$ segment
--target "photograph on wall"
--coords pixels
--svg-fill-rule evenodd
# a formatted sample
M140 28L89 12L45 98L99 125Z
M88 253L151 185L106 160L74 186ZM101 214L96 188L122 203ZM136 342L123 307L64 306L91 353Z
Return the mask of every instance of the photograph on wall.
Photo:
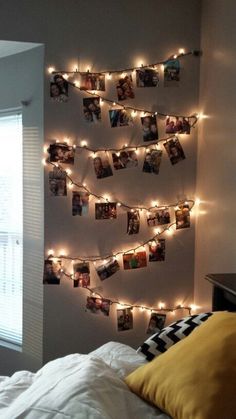
M161 209L151 209L147 215L147 223L149 227L151 227L168 224L170 223L170 211L168 207Z
M86 308L88 310L92 313L97 314L101 314L101 313L107 316L109 316L109 314L111 302L109 299L105 299L100 297L87 297L87 301Z
M183 117L166 117L166 128L165 132L169 134L176 134L174 133L183 134L190 134L191 129L190 120L189 118Z
M164 327L166 318L166 314L154 313L152 313L150 317L150 319L148 327L146 333L151 335L160 332Z
M85 120L89 123L96 123L101 122L101 115L100 98L98 97L94 97L96 98L84 98L83 101L83 108L84 116Z
M125 150L118 153L112 153L113 165L115 170L118 170L128 168L133 168L138 166L138 160L136 150L129 150L125 151Z
M177 86L179 85L180 77L180 64L179 60L173 59L174 60L169 60L164 63L164 86L166 87L173 86Z
M52 101L57 102L67 102L68 100L68 83L63 77L61 74L54 74L51 76L50 87L50 96Z
M121 101L128 99L132 99L135 97L133 88L132 75L125 75L125 77L118 77L117 85L116 85L118 100Z
M117 272L120 268L120 267L117 260L114 257L98 265L96 265L96 271L101 281L102 281L108 278Z
M90 272L89 263L87 262L81 263L76 263L73 265L74 277L74 287L83 287L85 288L90 286Z
M106 152L104 152L94 158L93 161L94 168L97 179L99 179L107 177L114 175L113 174L111 166L109 162L108 156Z
M157 139L158 139L158 133L156 116L143 116L145 117L141 117L142 128L143 134L143 140L146 141L153 141Z
M164 143L164 146L169 158L172 165L176 164L181 161L185 159L185 155L182 147L177 137Z
M133 211L128 211L127 214L127 233L130 235L139 233L140 223L140 218L139 211L137 210Z
M108 202L110 203L95 203L95 219L99 220L106 219L116 219L117 217L117 212L116 203Z
M54 166L53 171L49 172L49 187L51 196L67 196L67 193L66 172L55 167Z
M117 309L117 323L118 331L123 331L133 329L133 317L132 308L128 307L130 308L121 309Z
M159 74L157 70L148 68L146 68L142 69L136 70L136 83L137 87L154 87L158 86L159 82Z
M73 191L72 194L72 215L74 216L78 215L79 216L83 216L88 214L89 204L89 193L80 191Z
M188 203L183 205L179 205L179 208L175 211L176 221L176 229L179 229L186 228L190 227L190 211Z
M44 263L44 269L43 284L60 284L61 268L61 261L57 261L49 259L46 259Z
M123 261L124 269L127 270L141 268L146 267L147 265L146 251L140 251L138 252L133 252L125 254L123 254Z
M165 239L156 239L149 242L149 262L156 261L164 261L165 259Z
M148 149L150 150L146 153L144 162L143 167L143 172L148 173L160 174L159 173L159 172L162 156L162 152L161 150L153 149Z
M74 160L75 152L74 148L65 143L52 143L54 144L50 144L50 145L47 151L48 151L49 155L49 161L52 162L63 163L70 164L74 164Z
M109 115L111 127L115 127L132 126L133 124L133 120L131 114L132 113L128 110L120 109L112 109L114 110L109 110Z
M84 73L81 73L80 76L80 90L86 90L101 91L105 91L105 74L97 73L93 73L88 72Z

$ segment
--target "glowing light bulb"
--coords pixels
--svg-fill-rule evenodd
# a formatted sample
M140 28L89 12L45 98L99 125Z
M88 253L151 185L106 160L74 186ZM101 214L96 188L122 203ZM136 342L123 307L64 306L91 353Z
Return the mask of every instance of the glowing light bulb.
M69 183L68 187L70 188L68 189L73 189L73 183Z
M175 60L177 57L176 53L173 57Z
M155 228L154 231L155 234L159 234L160 233L160 229L159 228Z
M127 73L123 72L122 71L121 78L125 78L126 76L126 74Z
M113 102L113 106L116 106L116 102Z
M80 143L82 147L86 147L87 145L87 141L86 140L82 140L81 143Z
M63 78L66 80L68 80L69 76L68 74L63 74Z
M110 80L112 79L112 74L110 73L109 72L106 76L107 79Z
M82 184L84 188L85 186L86 188L87 184L85 182Z
M117 204L118 207L121 207L121 203L119 201Z
M168 228L166 231L166 234L170 236L172 236L174 234L172 229Z
M161 302L159 304L159 308L160 310L165 308L165 303Z
M53 256L54 254L54 250L53 249L49 249L48 252L48 256Z
M73 170L69 169L64 170L66 171L67 175L69 175L69 177L72 173L72 171Z
M55 71L55 67L52 67L52 66L48 68L48 73L51 74Z
M44 149L43 147L44 153L47 153L48 147L47 145L44 145Z
M42 160L42 163L45 167L46 165L46 159L44 157Z
M61 249L59 252L60 257L61 256L65 256L66 254L65 249Z
M103 106L104 105L104 101L101 97L100 99L100 106Z
M133 110L131 113L131 115L134 119L137 115L137 111Z
M191 304L190 307L192 311L196 311L199 307L200 309L200 307L194 304Z
M180 53L178 54L185 54L185 49L184 48L180 48L178 52Z
M80 81L79 80L75 80L74 84L75 84L76 87L80 88Z
M152 201L151 205L154 207L157 207L158 205L158 201Z
M200 205L201 204L201 200L198 198L196 198L195 203L196 205Z

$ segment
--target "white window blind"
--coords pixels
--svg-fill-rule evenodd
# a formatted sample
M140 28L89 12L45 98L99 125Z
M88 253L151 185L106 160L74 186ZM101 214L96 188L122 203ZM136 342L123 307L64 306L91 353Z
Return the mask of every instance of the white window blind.
M22 116L19 110L8 112L0 112L0 147L1 151L0 174L0 339L22 346L22 300L23 244L23 149L22 126Z

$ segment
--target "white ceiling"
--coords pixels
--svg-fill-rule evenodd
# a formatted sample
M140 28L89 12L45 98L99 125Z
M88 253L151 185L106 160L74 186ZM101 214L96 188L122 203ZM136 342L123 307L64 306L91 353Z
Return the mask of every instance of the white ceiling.
M40 44L25 42L5 41L0 41L0 58L15 54L31 49L40 45Z

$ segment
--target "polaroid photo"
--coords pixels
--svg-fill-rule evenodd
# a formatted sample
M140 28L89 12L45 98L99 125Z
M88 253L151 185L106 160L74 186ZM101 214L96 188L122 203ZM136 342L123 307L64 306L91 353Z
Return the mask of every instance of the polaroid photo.
M151 335L160 332L164 327L166 318L166 314L152 313L150 317L150 319L148 327L146 333Z
M86 263L77 263L73 265L74 277L74 287L76 282L77 283L76 286L82 287L86 288L90 286L90 272L89 263L85 262Z
M158 71L154 69L145 68L143 69L136 70L136 83L137 87L154 87L158 86L159 82L159 75Z
M66 172L54 167L52 172L49 172L49 187L51 195L52 196L67 196L67 186L66 179L67 177Z
M118 170L128 168L133 168L138 166L138 162L137 153L135 150L131 150L125 151L125 150L118 153L112 153L113 165L115 170Z
M168 207L161 209L154 209L150 210L147 216L147 223L149 227L151 227L168 224L170 223L170 211Z
M75 152L74 148L65 143L52 143L54 144L50 144L50 145L47 151L48 151L49 155L49 160L50 162L54 162L70 164L74 164L74 160Z
M164 63L164 87L174 86L178 86L179 85L180 77L180 64L179 60L176 60L172 59L174 60L169 60Z
M60 284L61 270L61 261L58 260L56 263L54 260L48 259L44 261L44 269L43 284Z
M123 261L124 269L127 270L141 268L146 267L147 265L146 251L141 251L139 252L133 252L125 254L123 254Z
M145 117L141 117L142 128L143 132L143 140L146 141L153 141L157 139L158 139L158 133L156 116L143 116Z
M78 215L81 216L86 215L88 214L89 204L89 193L85 192L77 191L73 191L72 194L72 215L74 216Z
M89 123L96 123L101 122L101 115L100 98L98 97L94 97L96 98L84 98L83 101L83 108L84 116L85 120Z
M117 323L118 331L123 331L133 329L133 317L132 308L127 308L125 309L118 309L117 312Z
M168 117L170 116L166 117L166 131L164 131L168 134L176 134L174 133L183 134L190 134L191 129L190 120L189 118L185 117Z
M86 309L95 314L99 314L102 313L107 316L109 316L109 314L111 302L110 300L102 298L91 297L87 297L87 300Z
M133 88L132 75L127 75L124 77L119 77L118 80L116 87L117 92L118 100L121 101L128 99L132 99L135 97Z
M130 211L127 212L127 233L130 235L139 233L140 223L140 218L139 211L137 210L132 212Z
M144 162L143 167L143 172L148 173L160 174L159 173L159 172L162 156L162 151L160 150L152 149L148 149L150 150L146 153Z
M104 219L116 219L117 217L117 210L116 203L108 202L110 203L95 203L95 219L99 220Z
M115 127L132 126L133 124L133 120L131 114L132 113L128 110L122 109L112 109L114 110L109 110L109 115L111 127Z
M81 73L80 80L80 89L83 90L103 91L105 91L105 74L99 73L93 73L88 72L84 73Z
M188 204L183 204L185 205L180 205L179 208L175 211L176 221L176 229L189 228L190 226L190 209Z
M165 239L156 239L149 242L149 262L156 261L164 261L165 259Z
M169 157L170 161L172 165L176 164L181 161L185 159L185 155L182 147L178 139L176 138L170 140L163 144Z
M111 166L109 162L107 153L105 152L97 156L93 159L94 168L97 179L105 178L106 177L113 176L113 174Z
M120 268L120 267L116 259L115 258L111 258L107 261L106 261L98 266L96 266L96 271L101 281L102 281L108 278L117 272Z
M50 85L50 96L52 101L57 102L67 102L68 100L68 83L63 77L61 74L53 74L51 78Z

